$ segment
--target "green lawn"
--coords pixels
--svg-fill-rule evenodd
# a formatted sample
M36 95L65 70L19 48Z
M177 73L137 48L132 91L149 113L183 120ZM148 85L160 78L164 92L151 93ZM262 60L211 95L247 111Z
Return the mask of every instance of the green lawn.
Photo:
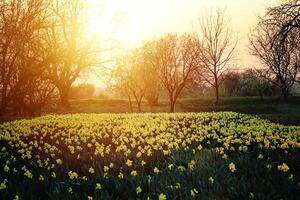
M221 98L219 106L215 107L213 103L215 99L211 98L203 98L179 99L176 105L175 112L206 112L227 111L231 111L248 114L257 115L262 118L268 119L274 122L289 125L300 125L300 96L294 97L288 102L284 102L276 97L269 97L261 101L259 97L233 97ZM48 113L119 113L123 113L130 112L129 104L127 100L115 99L106 100L94 99L87 99L83 100L71 100L71 109L67 110L60 108L52 108L45 111ZM169 105L167 100L161 100L158 106L151 107L145 102L142 103L142 112L169 112ZM137 110L135 103L133 103L134 110Z

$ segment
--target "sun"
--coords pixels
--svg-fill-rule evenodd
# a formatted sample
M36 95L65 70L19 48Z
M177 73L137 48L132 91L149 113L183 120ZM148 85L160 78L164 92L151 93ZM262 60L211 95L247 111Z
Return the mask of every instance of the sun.
M109 38L117 41L121 43L129 43L134 41L134 37L133 37L129 21L130 21L129 16L132 11L130 7L122 1L107 1L109 0L104 1L88 0L88 12L86 18L86 27L85 34L89 36Z
M116 26L115 17L115 8L113 3L104 3L104 1L101 2L93 0L89 0L88 6L88 10L86 18L86 30L87 34L91 34L92 35L102 33L109 33L114 32Z

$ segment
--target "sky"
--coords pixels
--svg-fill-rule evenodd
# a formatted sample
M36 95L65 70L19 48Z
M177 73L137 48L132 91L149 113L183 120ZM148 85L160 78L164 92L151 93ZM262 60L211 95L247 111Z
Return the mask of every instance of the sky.
M144 41L170 33L182 33L198 31L197 25L200 16L204 11L224 10L227 18L229 22L228 26L238 38L238 45L236 49L235 61L235 65L239 68L251 67L255 62L253 57L248 54L248 39L249 31L254 28L258 21L258 16L263 16L267 7L278 4L278 0L89 0L91 7L89 14L88 26L89 33L98 34L104 32L108 33L113 38L125 49L131 49L139 46Z

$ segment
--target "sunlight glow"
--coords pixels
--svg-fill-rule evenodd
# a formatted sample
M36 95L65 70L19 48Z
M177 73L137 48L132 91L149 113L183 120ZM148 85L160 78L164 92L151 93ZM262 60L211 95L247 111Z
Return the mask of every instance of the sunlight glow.
M237 0L190 0L188 1L178 0L105 0L101 1L95 0L88 0L90 10L88 15L87 30L88 34L93 34L97 35L108 34L121 42L126 48L135 47L145 40L171 32L183 33L195 29L195 24L202 11L212 9L225 9L232 24L234 31L238 33L244 47L247 38L249 30L257 21L257 16L263 13L266 6L276 2L276 0L265 0L267 1L255 0L251 1L247 0L235 1Z
M135 11L139 9L138 4L131 4L135 6L131 6L125 3L126 2L121 0L111 1L101 1L101 2L94 0L89 0L89 10L87 24L87 34L95 36L107 36L127 45L129 43L134 43L135 38L135 34L132 34L131 29L131 25L128 19Z
M197 31L197 22L202 12L217 9L225 10L233 32L238 36L238 48L239 49L237 64L240 68L246 66L254 60L248 53L248 39L249 31L255 26L258 21L258 17L265 12L265 8L277 2L279 0L238 0L171 0L88 0L88 4L89 10L87 18L87 34L96 37L99 43L106 46L117 43L123 50L129 50L138 46L143 42L168 33L178 33L193 32Z

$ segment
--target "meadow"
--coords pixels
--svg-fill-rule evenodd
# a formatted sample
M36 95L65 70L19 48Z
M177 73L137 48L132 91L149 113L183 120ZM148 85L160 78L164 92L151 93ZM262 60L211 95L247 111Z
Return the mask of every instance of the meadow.
M216 113L193 113L111 114L82 114L48 115L32 119L24 119L0 124L0 199L155 199L163 200L168 199L298 199L300 192L300 127L280 125L254 116L232 112L220 112Z
M231 111L258 116L261 118L267 119L275 123L278 123L286 125L300 125L300 97L298 94L297 96L291 97L289 101L285 102L277 97L266 97L262 100L258 96L248 97L222 97L218 106L214 106L214 98L209 97L179 98L175 106L175 112L214 112ZM121 99L73 99L69 101L72 108L67 110L60 107L49 107L45 108L44 114L50 113L55 114L80 113L126 113L130 112L129 103L127 100ZM154 113L163 112L169 112L169 102L162 98L156 106L151 106L145 101L142 102L142 112L150 112ZM137 110L136 104L133 101L133 111Z
M0 200L194 200L242 200L246 199L273 200L300 200L300 195L300 23L300 0L238 1L203 0L194 1L126 0L0 0Z

